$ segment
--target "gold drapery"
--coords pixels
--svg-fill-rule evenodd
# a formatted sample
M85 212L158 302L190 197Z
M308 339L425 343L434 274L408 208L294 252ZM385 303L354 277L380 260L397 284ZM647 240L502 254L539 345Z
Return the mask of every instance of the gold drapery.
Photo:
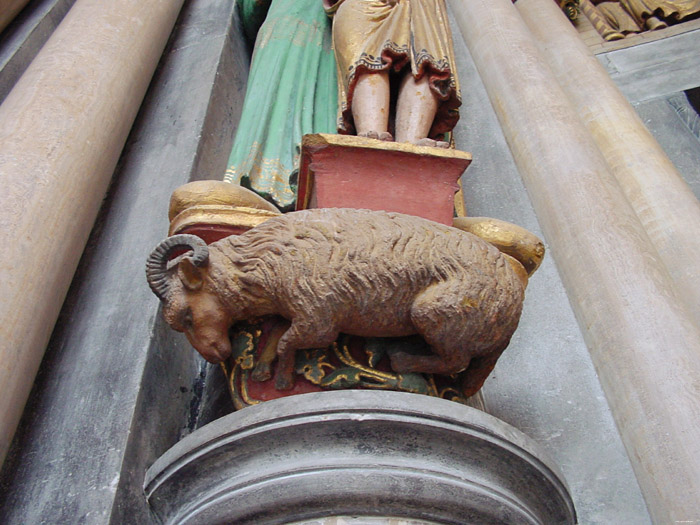
M620 0L621 5L644 27L645 21L650 17L656 17L668 22L673 23L681 21L700 12L700 0Z
M644 27L639 24L625 9L618 1L606 1L598 3L597 8L600 13L609 24L616 30L624 35L631 33L636 33L644 31Z
M338 126L340 133L355 133L351 109L355 83L362 74L383 71L398 72L409 67L414 78L421 79L425 74L429 77L431 89L437 96L440 102L429 136L433 138L439 138L454 127L459 117L457 109L461 104L451 37L444 0L397 0L395 4L382 0L342 0L327 11L335 11L333 30L334 45L338 69L339 101L339 113Z
M595 12L599 14L610 27L622 34L627 34L659 29L696 17L700 14L700 0L593 0ZM595 26L607 40L606 34L594 23Z

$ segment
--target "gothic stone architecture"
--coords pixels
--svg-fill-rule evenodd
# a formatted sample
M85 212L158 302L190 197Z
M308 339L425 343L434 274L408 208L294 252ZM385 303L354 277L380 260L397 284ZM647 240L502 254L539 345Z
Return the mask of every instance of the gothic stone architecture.
M450 468L461 469L466 450L488 450L477 443L510 443L521 452L505 465L488 463L492 486L516 486L518 479L547 479L548 495L520 487L521 508L537 509L568 489L579 523L700 523L697 496L700 492L700 158L700 21L693 17L607 41L583 8L600 2L564 2L582 13L572 23L555 0L448 0L463 102L454 140L475 159L462 181L469 216L488 216L516 223L545 238L549 251L538 273L531 278L520 326L483 391L484 413L429 397L398 393L342 392L325 402L324 423L284 427L284 434L259 433L267 455L245 468L293 472L307 458L293 455L305 446L332 467L383 451L398 423L413 440L401 462L438 469L439 457L452 457ZM192 180L222 179L243 102L250 59L234 0L0 0L0 221L2 234L0 325L0 452L4 458L0 494L2 523L154 523L185 518L177 499L218 494L212 475L229 480L218 449L188 470L169 475L169 466L206 444L229 443L238 428L269 428L270 421L317 421L315 398L289 398L234 413L220 369L204 362L181 334L169 330L144 279L143 264L150 250L167 235L167 207L172 190ZM325 523L387 523L383 516L423 522L470 522L468 511L444 481L430 487L419 477L409 498L391 488L396 465L364 461L372 476L347 468L342 478L323 477L326 489L311 505L300 484L278 484L235 509L224 503L199 515L199 522L256 521L255 504L275 523L303 521L308 507ZM353 435L347 415L350 406L388 432L363 434L365 448L340 446ZM337 498L348 485L363 488L365 497ZM467 449L442 438L447 429L473 445ZM498 505L486 503L482 512L497 512ZM440 424L425 426L425 413ZM235 441L241 451L255 444Z

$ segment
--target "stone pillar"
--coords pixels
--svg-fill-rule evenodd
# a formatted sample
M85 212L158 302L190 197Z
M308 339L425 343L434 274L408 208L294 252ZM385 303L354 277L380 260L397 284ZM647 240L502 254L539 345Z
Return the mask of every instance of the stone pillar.
M4 205L0 211L0 234L4 248L0 257L0 280L4 298L0 305L0 360L0 384L3 394L0 398L0 458L4 456L30 390L53 326L131 126L182 4L182 0L117 0L106 2L99 0L78 0L0 107L0 185L3 189Z
M625 97L617 88L603 67L580 38L576 30L552 0L518 0L516 6L539 44L541 51L605 158L610 168L676 284L676 288L695 318L695 322L700 325L700 208L700 203L658 143L647 129Z
M0 48L0 105L2 103L22 75L61 22L76 0L44 0L32 3L13 26L2 34Z
M696 401L700 395L700 332L675 292L672 279L594 141L539 52L533 37L510 0L452 0L453 12L483 80L555 258L651 514L659 524L694 518L700 481L700 408Z
M30 0L0 0L0 32L2 32Z

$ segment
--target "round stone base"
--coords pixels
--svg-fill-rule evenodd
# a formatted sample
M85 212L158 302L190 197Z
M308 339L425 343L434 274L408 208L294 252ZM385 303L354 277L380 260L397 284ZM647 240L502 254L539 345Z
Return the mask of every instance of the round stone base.
M574 508L561 474L533 441L518 430L483 412L451 402L420 395L395 392L342 391L308 394L271 401L235 412L202 428L183 439L158 459L146 474L145 491L150 504L163 523L256 523L290 523L341 516L388 517L428 522L463 524L575 524Z

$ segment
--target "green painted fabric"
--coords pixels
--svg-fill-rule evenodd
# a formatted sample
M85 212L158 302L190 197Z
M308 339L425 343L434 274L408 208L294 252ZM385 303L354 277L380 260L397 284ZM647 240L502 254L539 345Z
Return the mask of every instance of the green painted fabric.
M250 43L254 43L258 30L264 21L270 6L272 0L237 0L237 6L245 34Z
M301 139L307 133L332 133L336 132L337 82L334 54L332 50L331 23L324 11L321 0L272 0L263 23L257 34L243 110L224 180L248 187L272 202L285 212L294 208L296 181ZM267 4L258 0L238 0L246 32L253 33Z

